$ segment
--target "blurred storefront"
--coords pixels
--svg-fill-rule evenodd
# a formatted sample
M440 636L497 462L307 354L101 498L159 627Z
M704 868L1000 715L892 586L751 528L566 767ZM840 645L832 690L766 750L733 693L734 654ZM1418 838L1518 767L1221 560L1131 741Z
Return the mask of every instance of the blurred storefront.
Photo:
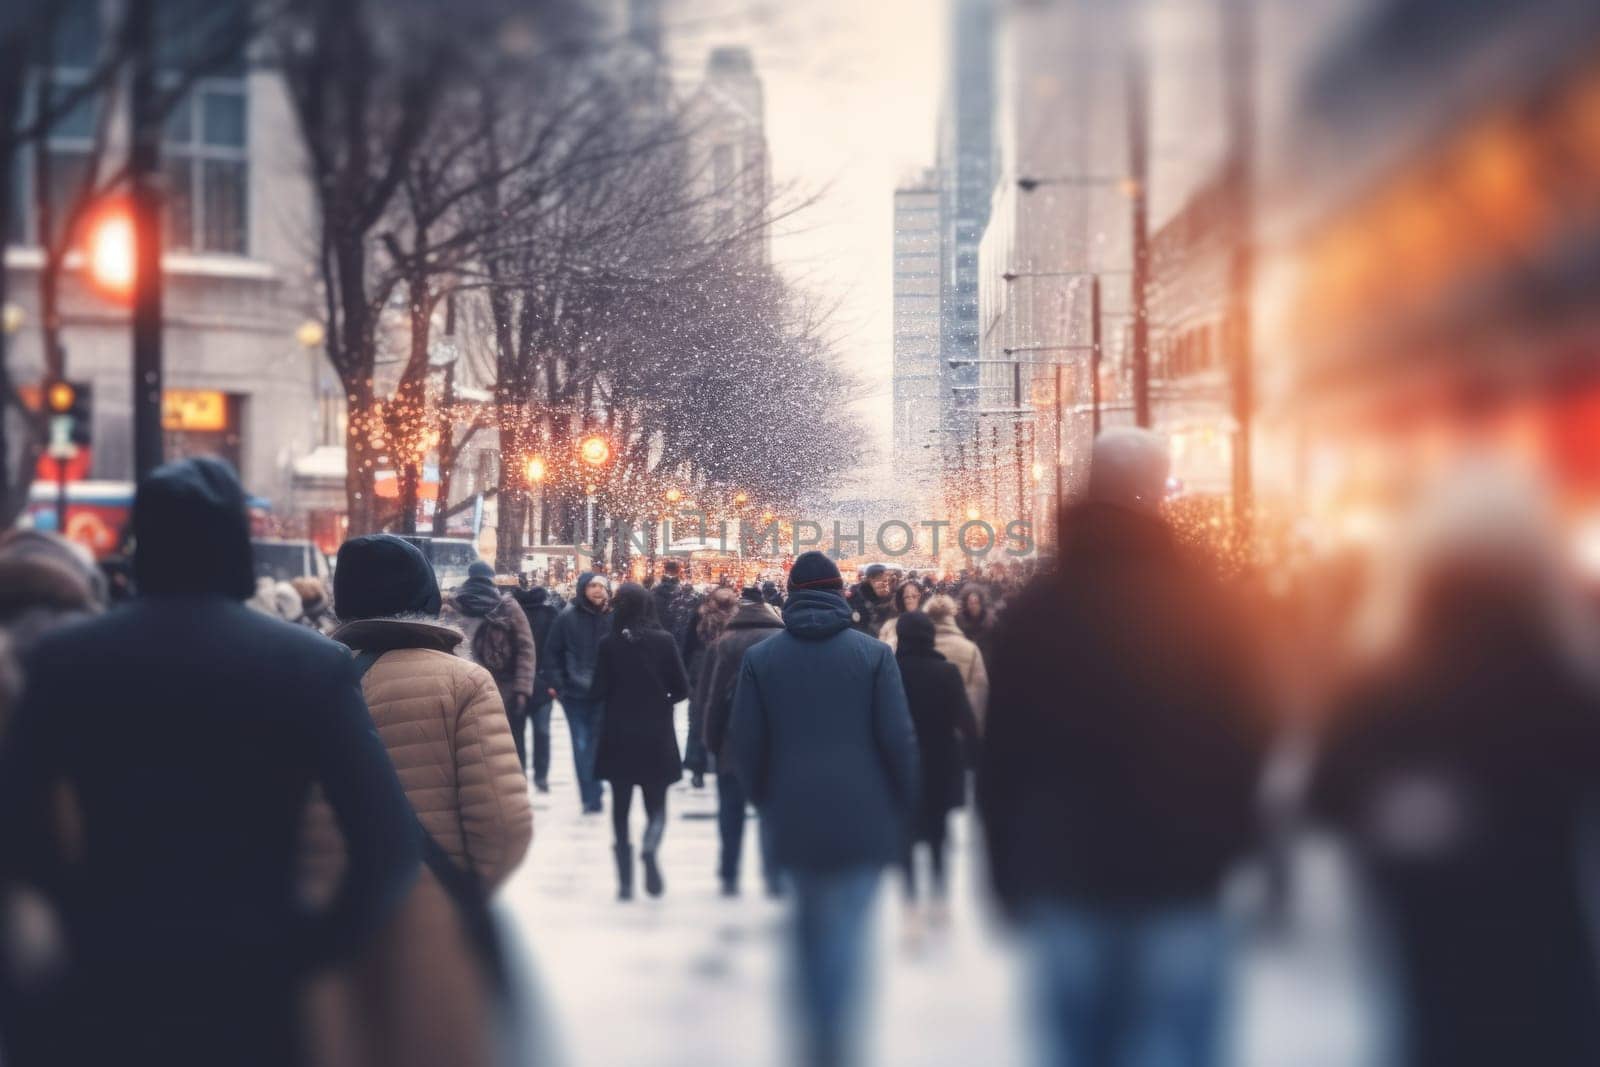
M1600 512L1600 244L1600 5L1564 0L1467 5L1399 0L1379 6L1310 71L1299 102L1297 241L1283 342L1295 355L1283 395L1262 417L1265 431L1290 455L1310 527L1357 536L1422 478L1467 450L1488 448L1530 461L1552 478L1572 519Z

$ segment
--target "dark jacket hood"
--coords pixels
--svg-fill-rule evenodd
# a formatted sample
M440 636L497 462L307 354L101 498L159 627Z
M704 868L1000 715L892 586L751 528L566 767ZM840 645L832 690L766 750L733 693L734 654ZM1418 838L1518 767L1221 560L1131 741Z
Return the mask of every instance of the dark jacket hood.
M195 457L160 466L140 484L133 508L132 525L135 537L134 574L141 595L219 595L243 601L256 592L246 495L231 466L213 457Z
M486 616L500 604L502 596L492 579L479 576L468 577L453 593L452 598L457 608L465 615L476 617Z
M588 601L585 595L586 589L590 582L601 576L593 572L582 572L577 581L573 603L579 611L594 615L605 614L609 609L609 603L604 611L597 608Z
M437 617L441 607L441 598L435 574L420 549L401 538L390 534L372 534L349 539L339 549L334 583L334 609L339 618L348 620L409 616Z
M896 653L899 658L916 657L944 659L935 649L936 628L932 619L923 612L903 613L896 621L897 648Z
M769 629L783 629L786 622L768 605L764 603L741 602L727 625L726 630Z
M821 640L852 626L852 611L843 596L836 592L817 590L796 590L790 594L783 611L784 627L795 637L806 640Z

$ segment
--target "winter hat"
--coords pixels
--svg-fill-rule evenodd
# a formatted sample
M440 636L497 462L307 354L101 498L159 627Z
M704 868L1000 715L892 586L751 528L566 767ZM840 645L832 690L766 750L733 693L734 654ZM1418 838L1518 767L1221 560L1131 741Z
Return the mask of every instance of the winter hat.
M482 578L492 581L496 575L493 566L481 560L477 560L470 564L467 571L468 578Z
M1170 464L1166 438L1144 428L1120 427L1104 431L1094 442L1087 498L1091 502L1108 504L1151 515L1157 514L1165 496Z
M740 593L741 600L754 603L760 603L764 602L764 595L761 586L750 585L743 588Z
M802 554L796 559L789 576L789 586L791 590L827 590L838 591L844 589L841 573L835 562L822 552L811 550Z
M874 563L867 566L863 572L864 579L870 581L884 575L888 570L887 566L881 563Z
M372 534L349 539L339 548L334 585L334 604L337 615L345 621L403 615L438 616L441 606L441 597L434 572L418 548L401 538L388 534Z
M212 457L194 457L159 466L139 484L133 507L132 524L135 538L134 575L141 594L174 595L216 594L243 601L252 596L256 588L246 495L231 465Z

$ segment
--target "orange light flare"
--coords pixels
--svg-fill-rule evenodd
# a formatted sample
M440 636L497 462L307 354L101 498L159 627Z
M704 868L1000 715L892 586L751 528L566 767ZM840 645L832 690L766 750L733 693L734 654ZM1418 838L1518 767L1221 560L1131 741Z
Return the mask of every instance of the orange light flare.
M528 458L526 465L526 477L528 482L532 484L539 484L545 479L547 472L545 461L539 455Z
M582 440L579 450L581 459L587 464L593 467L602 467L608 462L611 456L611 448L608 442L604 437L597 435L592 435Z
M132 215L125 204L115 203L104 207L89 220L85 230L84 255L88 279L101 293L118 300L129 300L132 296L136 279L137 245L135 226Z

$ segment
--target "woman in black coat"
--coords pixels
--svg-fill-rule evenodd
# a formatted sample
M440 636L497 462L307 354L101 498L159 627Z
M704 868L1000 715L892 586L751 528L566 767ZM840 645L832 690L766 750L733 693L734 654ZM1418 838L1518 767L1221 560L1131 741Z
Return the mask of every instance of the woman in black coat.
M673 706L689 694L689 682L674 639L659 626L650 593L635 582L621 585L614 599L612 632L600 641L592 694L605 702L595 775L612 783L613 820L620 899L631 899L633 866L628 824L634 787L642 792L648 820L640 852L647 892L658 897L665 889L656 859L666 823L666 790L681 777L682 767L674 726Z
M919 841L929 845L934 896L941 900L946 893L945 852L948 813L965 802L965 768L975 762L978 728L959 669L935 650L935 624L924 612L909 612L896 619L897 646L896 656L917 737L920 757L922 792L915 818L914 835L904 862L907 896L916 899L914 848Z

